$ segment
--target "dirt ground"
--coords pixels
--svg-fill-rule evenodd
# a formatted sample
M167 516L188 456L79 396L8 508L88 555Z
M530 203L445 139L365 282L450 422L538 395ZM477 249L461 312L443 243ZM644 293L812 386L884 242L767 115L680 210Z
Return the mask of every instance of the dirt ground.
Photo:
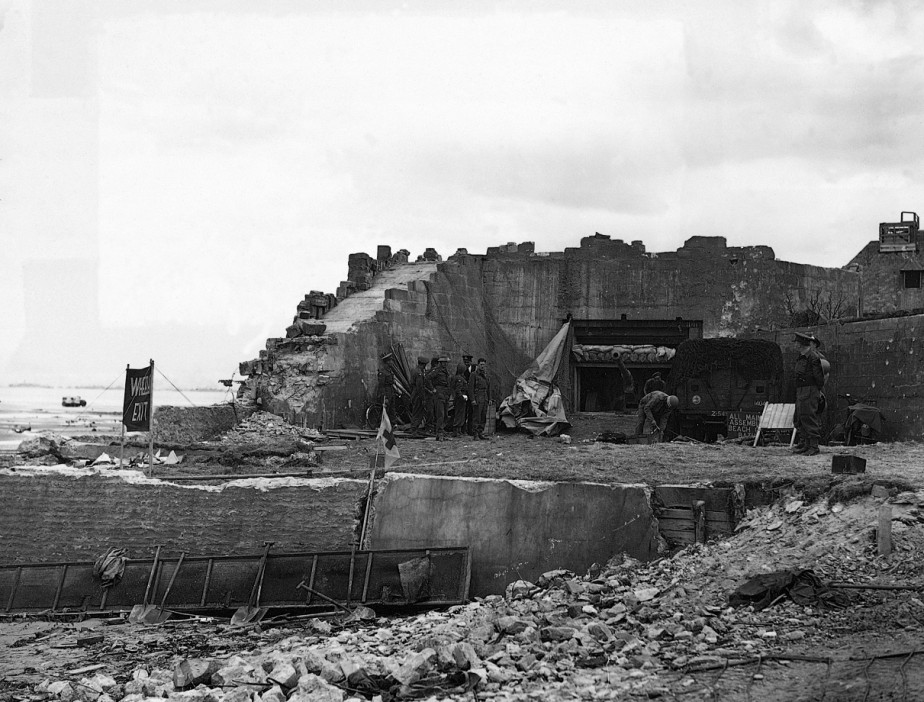
M375 699L375 693L360 694L348 683L358 668L381 684L381 700L418 698L482 700L651 699L692 700L924 700L924 446L916 442L855 447L824 447L821 456L794 457L784 445L695 444L614 445L593 440L603 431L626 431L635 420L631 415L576 414L567 438L532 438L524 434L498 434L486 441L397 438L401 457L391 470L435 474L614 483L678 484L747 482L773 486L780 498L772 505L753 508L732 537L671 553L651 564L615 560L586 574L561 573L535 584L518 584L504 597L490 597L448 610L408 616L271 622L235 629L225 620L170 621L150 628L121 620L72 622L14 619L0 622L0 700L104 702L162 697L178 700L293 702L315 699ZM317 437L268 416L256 416L202 452L176 465L156 465L155 475L368 471L376 441ZM840 589L842 606L832 609L783 599L762 610L729 607L729 595L751 577L795 568L810 568L822 582L865 586ZM211 660L228 671L190 691L175 690L172 675L183 659ZM877 514L885 502L892 505L893 554L880 556L876 544ZM855 454L868 460L865 475L831 475L833 454ZM301 676L280 687L271 673L287 661ZM293 442L301 448L289 457L256 450ZM420 662L420 675L403 687L393 681ZM458 687L463 672L479 684L469 691ZM232 466L215 459L223 453L245 458ZM311 442L316 447L343 447L321 452L301 451Z

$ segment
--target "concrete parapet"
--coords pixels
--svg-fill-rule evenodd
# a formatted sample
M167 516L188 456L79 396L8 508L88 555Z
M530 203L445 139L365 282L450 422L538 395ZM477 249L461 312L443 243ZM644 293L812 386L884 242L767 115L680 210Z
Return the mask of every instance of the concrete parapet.
M197 554L259 553L264 541L274 541L274 551L336 550L351 547L366 488L365 480L327 479L255 479L235 481L219 486L186 486L145 478L139 471L93 471L60 467L52 468L20 468L0 471L0 564L94 559L111 547L125 548L129 558L149 557L157 545L163 545L166 555L184 551Z
M155 434L158 442L186 444L211 439L231 429L252 413L252 409L238 404L228 403L203 407L190 407L160 406L155 408L154 418Z
M457 478L392 473L380 483L374 502L373 525L366 546L378 549L468 545L472 550L472 596L503 593L507 584L518 579L534 580L542 573L559 567L583 573L594 563L602 564L620 552L645 560L653 558L657 550L657 527L645 487L638 485L611 486L586 483L550 483L489 479Z

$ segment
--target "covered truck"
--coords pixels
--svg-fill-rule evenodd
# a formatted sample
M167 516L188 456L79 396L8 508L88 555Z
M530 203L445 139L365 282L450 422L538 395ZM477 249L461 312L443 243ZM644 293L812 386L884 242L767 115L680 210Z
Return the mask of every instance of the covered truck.
M678 397L679 405L671 422L676 433L703 441L714 441L718 436L747 435L752 427L755 433L757 422L765 404L782 402L784 376L782 351L777 343L768 340L725 338L684 340L676 349L668 381L668 392Z

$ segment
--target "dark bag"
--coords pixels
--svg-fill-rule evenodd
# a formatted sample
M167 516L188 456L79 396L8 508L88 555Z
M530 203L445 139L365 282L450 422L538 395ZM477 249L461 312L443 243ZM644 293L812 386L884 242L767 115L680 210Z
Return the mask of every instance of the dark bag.
M824 392L819 392L819 396L818 405L816 412L819 415L823 413L826 409L827 405L827 401Z

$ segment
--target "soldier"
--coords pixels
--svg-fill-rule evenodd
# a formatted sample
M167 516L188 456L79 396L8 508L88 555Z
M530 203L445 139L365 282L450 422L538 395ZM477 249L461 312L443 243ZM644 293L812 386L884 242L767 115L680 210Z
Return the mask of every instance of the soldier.
M655 372L652 377L647 380L644 385L643 394L644 395L656 390L663 391L665 387L665 384L661 376L660 372Z
M429 395L426 388L425 376L428 359L424 357L418 357L417 368L413 376L411 392L412 420L412 430L416 432L420 430L426 419L426 407L429 403Z
M491 397L489 380L486 374L486 359L479 357L476 369L469 378L469 402L472 407L473 420L473 437L478 440L485 440L484 432L487 415L487 405Z
M640 401L637 416L637 424L635 432L636 436L644 434L647 420L652 423L654 429L658 429L662 442L663 440L668 418L672 410L679 405L679 399L673 395L668 395L662 391L655 390L645 395Z
M462 362L465 367L465 382L467 388L471 375L475 370L476 366L473 362L473 358L472 354L462 353ZM465 407L464 430L467 435L472 435L472 425L473 421L472 406L470 402L466 400Z
M468 381L466 377L466 367L464 363L459 363L456 368L456 372L450 383L450 392L453 402L453 410L452 433L452 437L460 437L464 427L467 415L470 411L468 400Z
M395 390L394 385L394 375L388 366L388 362L392 355L390 352L381 357L381 365L378 371L376 397L378 402L382 403L383 407L383 411L387 411L393 426L396 419L394 405Z
M450 380L447 364L450 358L446 355L436 356L436 362L426 377L427 384L431 391L433 414L434 430L438 441L444 440L443 434L446 417L446 406L448 401Z
M817 347L821 343L813 335L796 332L793 340L799 351L799 355L796 360L794 370L796 393L794 424L800 440L793 453L811 456L819 454L820 428L820 420L818 414L820 395L825 383L826 376Z

